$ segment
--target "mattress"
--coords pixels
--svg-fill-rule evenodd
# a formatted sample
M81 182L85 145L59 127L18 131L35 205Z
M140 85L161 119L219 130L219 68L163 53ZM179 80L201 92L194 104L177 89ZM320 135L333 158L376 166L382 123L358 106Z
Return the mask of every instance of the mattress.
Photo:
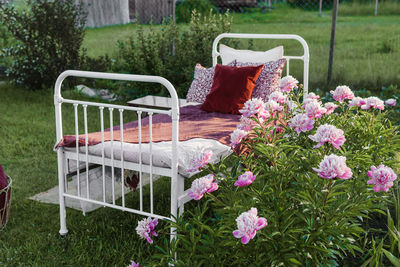
M209 150L213 152L210 163L214 164L220 161L224 157L228 156L233 152L231 148L213 139L194 138L184 141L180 141L178 144L178 170L179 174L185 177L189 177L195 174L188 172L190 165L191 159L197 156L202 151ZM171 141L165 141L163 142L157 142L152 144L152 162L153 166L167 168L171 167L172 149ZM139 144L129 143L124 143L123 148L123 156L125 162L139 163L140 154L139 151ZM150 145L147 143L143 143L141 148L142 154L142 164L150 164ZM89 155L102 156L102 144L98 144L94 145L88 146L88 151ZM120 160L121 156L121 143L114 141L113 144L113 149L114 159ZM104 143L105 158L111 158L112 144L110 141ZM77 148L71 147L64 147L64 150L68 151L75 152ZM79 149L80 153L85 153L85 147L80 145ZM70 163L75 164L74 159Z

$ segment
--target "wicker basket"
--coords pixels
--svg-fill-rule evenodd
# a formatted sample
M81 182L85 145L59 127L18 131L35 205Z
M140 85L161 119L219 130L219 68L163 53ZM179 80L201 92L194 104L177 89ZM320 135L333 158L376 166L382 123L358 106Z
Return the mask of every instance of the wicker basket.
M7 187L4 188L0 190L0 230L4 229L8 221L10 211L11 203L11 194L12 184L12 180L8 175L7 177L8 183ZM3 204L4 201L4 206Z

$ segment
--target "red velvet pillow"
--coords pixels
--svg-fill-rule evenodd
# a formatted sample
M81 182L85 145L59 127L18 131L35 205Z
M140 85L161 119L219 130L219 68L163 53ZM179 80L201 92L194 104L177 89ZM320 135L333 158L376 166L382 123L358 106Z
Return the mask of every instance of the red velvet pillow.
M243 107L245 102L250 99L253 90L258 77L259 76L264 65L256 66L241 67L222 65L217 64L215 71L213 83L211 90L201 108L202 109L209 112L215 112L235 114L240 114L239 111Z

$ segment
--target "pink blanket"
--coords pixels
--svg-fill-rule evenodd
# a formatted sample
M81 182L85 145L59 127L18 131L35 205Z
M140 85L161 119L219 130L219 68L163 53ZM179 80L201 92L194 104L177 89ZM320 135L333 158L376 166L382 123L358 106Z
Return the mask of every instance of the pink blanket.
M236 128L240 121L240 115L226 114L211 112L207 112L200 109L200 105L188 106L180 108L179 131L179 140L184 141L195 138L213 139L218 141L223 144L230 145L230 135ZM158 114L153 116L152 129L152 138L153 142L167 141L171 141L172 135L172 124L170 116L163 114ZM138 121L133 121L123 125L123 138L124 142L133 143L139 143L138 136L139 129L138 126ZM149 119L147 117L142 119L142 142L147 144L150 140L149 135ZM75 147L76 143L75 139L75 135L66 135L56 147ZM93 145L101 143L101 132L88 133L88 145ZM120 133L119 126L113 128L114 130L114 141L120 141ZM108 129L104 131L104 141L110 141L110 131ZM79 135L79 146L85 145L85 134Z

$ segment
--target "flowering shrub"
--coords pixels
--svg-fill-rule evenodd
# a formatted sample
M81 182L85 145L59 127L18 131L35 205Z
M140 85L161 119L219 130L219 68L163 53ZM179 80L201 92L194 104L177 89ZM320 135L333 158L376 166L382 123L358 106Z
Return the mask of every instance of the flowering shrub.
M397 163L395 156L400 150L399 130L387 117L386 109L393 108L390 102L383 106L381 100L376 98L358 99L347 86L341 86L332 91L334 102L323 105L316 94L309 94L302 99L294 83L283 92L285 101L275 101L283 97L276 93L266 104L258 99L249 100L241 111L244 118L236 131L231 134L232 146L246 152L223 160L219 165L206 165L210 176L206 176L207 182L202 183L194 181L189 192L198 192L196 207L178 219L174 225L179 233L176 241L169 244L154 258L164 263L174 261L175 266L185 266L189 264L204 264L215 262L223 266L235 266L241 264L249 264L260 266L341 266L346 257L365 258L363 245L359 240L368 230L364 222L377 212L384 213L391 198L388 193L397 181L394 167ZM176 252L178 256L177 261L173 258ZM367 105L369 109L363 109L362 105ZM362 261L354 264L361 265Z

